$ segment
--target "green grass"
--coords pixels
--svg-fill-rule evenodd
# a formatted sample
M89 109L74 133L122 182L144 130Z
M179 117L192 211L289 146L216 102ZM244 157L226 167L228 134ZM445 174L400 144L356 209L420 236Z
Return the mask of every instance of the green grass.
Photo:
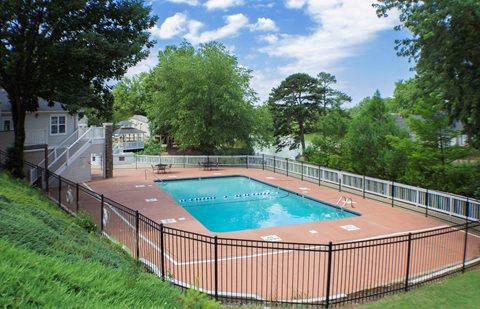
M455 275L437 283L428 284L417 289L412 290L407 293L398 294L377 302L365 305L361 307L370 309L381 308L413 308L417 309L424 308L480 308L480 270L476 269L462 274Z
M82 228L83 222L66 214L49 201L39 192L18 181L0 173L0 307L35 307L39 306L54 307L165 308L177 308L188 307L192 301L210 308L218 307L217 303L206 301L206 296L190 293L182 295L179 290L155 276L144 271L143 267L124 252L121 248L95 233Z

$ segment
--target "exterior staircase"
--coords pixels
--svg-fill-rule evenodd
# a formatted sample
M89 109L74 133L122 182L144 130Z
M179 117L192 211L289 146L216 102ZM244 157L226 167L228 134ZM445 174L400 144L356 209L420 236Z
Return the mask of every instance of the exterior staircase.
M103 153L103 150L105 138L104 127L95 127L91 127L78 129L59 144L49 151L48 158L48 169L53 172L62 176L69 174L70 178L78 182L82 182L87 180L91 177L90 172L90 168L88 168L88 174L85 170L85 166L80 166L85 163L85 160L79 163L80 159L85 159L86 154L89 163L90 155L92 152ZM32 169L30 179L32 183L36 181L39 175L36 175L36 169ZM45 163L43 159L38 165L43 167Z

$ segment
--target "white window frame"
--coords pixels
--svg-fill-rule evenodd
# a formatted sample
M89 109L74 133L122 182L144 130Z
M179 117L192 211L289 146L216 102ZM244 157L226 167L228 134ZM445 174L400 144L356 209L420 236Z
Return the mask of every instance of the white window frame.
M49 135L53 136L62 135L66 135L67 133L67 116L63 114L57 114L53 115L50 115L49 128L48 127L49 133ZM60 124L60 120L59 122L60 117L64 117L65 119L65 132L61 133L59 132ZM56 117L58 118L58 121L56 125L57 127L57 133L52 133L52 118L53 118Z

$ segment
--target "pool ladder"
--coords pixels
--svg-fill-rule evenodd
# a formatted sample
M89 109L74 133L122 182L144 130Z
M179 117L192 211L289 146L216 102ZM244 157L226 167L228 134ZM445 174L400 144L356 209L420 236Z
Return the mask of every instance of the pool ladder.
M354 208L354 204L356 204L350 197L342 196L341 196L337 202L336 204L337 204L343 212L346 207L346 206L350 206L350 208Z

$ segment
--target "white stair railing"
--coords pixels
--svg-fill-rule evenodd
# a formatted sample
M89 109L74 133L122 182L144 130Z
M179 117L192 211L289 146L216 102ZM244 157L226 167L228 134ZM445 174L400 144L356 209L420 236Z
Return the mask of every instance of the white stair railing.
M49 166L52 171L57 172L64 166L68 166L77 156L78 154L83 152L86 147L94 141L92 140L104 139L104 129L100 127L90 127L76 140L61 153L57 157Z
M49 168L52 163L52 162L56 160L60 153L60 149L62 149L66 148L71 145L71 144L77 140L80 133L79 129L76 129L73 133L63 140L60 144L56 145L55 146L49 153L47 157L48 158L49 166ZM45 159L44 159L37 164L39 166L43 166L45 162Z

